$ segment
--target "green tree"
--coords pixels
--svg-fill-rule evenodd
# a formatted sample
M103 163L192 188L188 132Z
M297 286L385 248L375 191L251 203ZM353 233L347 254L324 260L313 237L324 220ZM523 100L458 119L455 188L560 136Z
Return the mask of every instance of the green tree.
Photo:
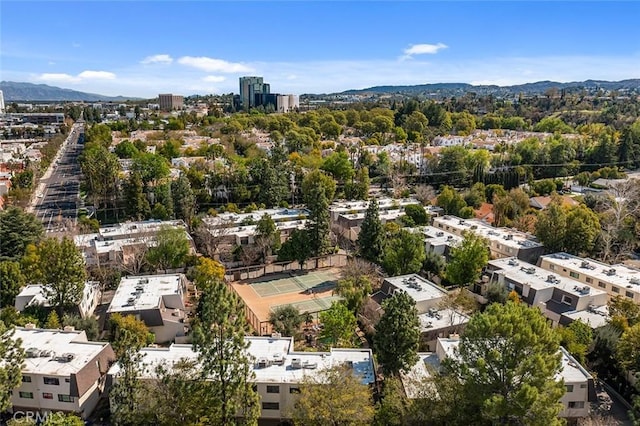
M488 241L479 235L473 232L465 232L463 235L463 240L456 246L451 249L451 258L446 267L445 277L451 283L458 286L465 286L474 283L480 276L482 269L486 264L489 258L488 245Z
M300 394L293 408L289 414L295 425L319 426L332 425L362 425L371 424L375 413L371 393L367 384L362 383L362 379L351 370L342 366L338 366L323 370L318 374L306 375L300 389Z
M212 377L217 379L208 382L207 398L202 402L208 409L208 420L214 424L232 424L239 415L247 425L255 423L259 414L258 397L253 388L252 360L249 358L246 350L248 346L245 336L247 329L243 305L236 295L230 291L224 283L212 282L205 286L207 290L203 292L198 303L197 316L193 326L193 348L198 354L198 360L201 366L202 381Z
M119 187L118 182L118 177L120 170L120 165L116 155L108 151L107 147L97 144L88 144L85 147L82 154L79 159L80 166L89 192L96 208L104 207L107 208L110 203L117 199L118 191Z
M153 343L153 334L150 333L144 322L135 318L135 316L127 315L123 315L116 313L109 316L110 342L118 360L129 350L133 347L136 351L148 344Z
M421 205L417 204L409 204L411 205L406 205L404 210L406 215L412 219L414 224L418 226L428 224L429 220L429 216Z
M443 209L445 214L453 215L458 216L463 208L466 207L466 203L461 195L453 188L447 185L445 185L438 196L436 200L436 204Z
M383 266L386 272L392 276L419 272L426 257L424 243L420 234L410 232L402 228L396 235L388 241L384 250Z
M640 324L635 324L624 331L621 336L616 348L616 359L620 366L627 372L633 371L635 372L640 371Z
M531 308L522 303L509 302L504 305L492 303L484 313L475 314L466 326L456 358L447 359L444 371L457 379L464 406L458 408L461 424L563 424L557 417L563 405L559 402L565 391L563 382L556 380L562 366L557 335L537 308Z
M383 302L384 313L376 326L376 333L374 337L374 348L382 365L383 372L388 375L397 374L412 367L418 360L417 352L420 338L420 325L414 300L405 292L395 294Z
M134 157L139 151L136 147L132 142L128 140L124 140L116 145L114 149L114 153L121 159L127 158L126 159Z
M69 326L73 326L77 330L81 330L85 331L88 340L93 341L98 340L100 332L98 322L96 318L92 316L84 318L76 315L64 314L61 321L62 327Z
M538 215L538 220L535 227L537 237L549 252L553 252L562 251L565 245L564 243L565 231L567 227L567 216L566 211L562 205L562 201L560 197L553 197L547 208Z
M15 302L15 298L19 293L21 289L25 284L25 278L22 273L18 262L8 261L2 261L0 264L0 307L9 306L13 306Z
M310 213L307 219L306 228L309 240L309 243L312 255L319 256L326 254L330 248L329 234L330 228L329 202L330 198L327 195L327 188L323 185L319 184L314 187L309 188L309 193L305 195L306 203Z
M125 208L127 216L135 220L144 220L150 217L151 213L151 209L147 198L144 193L144 186L139 172L133 170L124 185L124 193L126 204Z
M156 270L164 270L182 267L186 264L187 258L190 252L190 242L184 229L167 226L163 226L156 235L156 244L148 249L146 256L147 262Z
M587 324L580 320L578 320L573 322L566 327L559 327L557 330L560 340L560 345L566 348L568 352L578 360L583 365L586 361L586 355L593 340L593 333L591 327Z
M284 336L295 336L302 322L302 317L298 309L291 305L286 305L277 308L269 313L269 321L272 325L274 330Z
M57 311L51 311L51 312L48 316L46 322L44 326L45 329L57 329L61 328L59 318L56 312Z
M170 172L170 166L168 160L160 155L144 152L140 152L135 156L133 158L133 162L131 168L131 172L138 172L140 175L145 186L149 185L154 186L158 184L162 180L169 176Z
M359 312L363 305L367 296L372 293L372 284L370 279L365 275L360 275L362 276L344 278L338 281L336 289L337 293L344 297L347 307L353 312Z
M320 313L319 319L324 326L321 333L321 338L328 340L333 345L340 347L350 347L352 344L352 339L355 334L357 323L356 319L354 315L343 302L333 302L330 308Z
M21 371L25 357L21 339L16 339L13 337L14 333L13 329L7 330L4 324L0 320L0 336L3 336L0 340L0 413L8 410L11 406L11 397L13 390L19 386L22 380L22 375Z
M291 234L287 240L282 245L278 253L278 262L297 261L302 269L304 263L311 257L311 253L309 239L307 231L296 229Z
M76 414L72 413L52 412L47 416L45 421L40 426L84 426L85 424L84 420Z
M335 151L325 159L322 169L330 173L336 180L345 182L351 179L355 174L352 163L350 161L346 151Z
M61 241L56 238L48 238L42 241L37 248L39 261L38 268L41 274L44 293L50 305L56 309L61 316L64 308L77 306L81 302L87 274L81 252L70 238L64 237Z
M173 204L175 217L179 219L183 219L189 228L190 228L196 212L196 199L189 180L185 174L181 173L179 177L171 183L171 192L173 199Z
M362 222L356 243L359 250L360 256L372 262L379 263L384 252L385 236L384 229L379 217L379 210L377 201L372 198L368 206L363 222Z
M281 239L280 232L270 215L265 213L256 224L255 242L262 255L262 259L266 262L268 256L273 252L278 250L281 245Z
M565 236L564 241L564 250L570 253L578 254L591 252L601 231L600 222L597 214L583 204L581 204L575 207L570 208L567 214L566 227L564 231Z
M366 167L361 167L357 170L354 182L345 182L345 196L347 199L358 200L363 200L367 199L369 191L370 183L368 168Z
M5 210L0 212L0 260L11 260L18 261L26 251L26 247L30 244L35 244L44 236L44 231L41 223L33 214L27 213L15 206L10 206Z

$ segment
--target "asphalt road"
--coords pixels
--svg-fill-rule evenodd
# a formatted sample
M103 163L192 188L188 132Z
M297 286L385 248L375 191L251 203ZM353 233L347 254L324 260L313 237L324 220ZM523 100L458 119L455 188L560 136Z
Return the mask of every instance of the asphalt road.
M82 127L74 126L71 134L66 142L62 146L57 158L51 167L51 174L47 177L41 179L33 212L42 222L47 232L65 232L67 224L71 223L75 224L77 220L81 172L78 162L78 157L84 146L77 143Z

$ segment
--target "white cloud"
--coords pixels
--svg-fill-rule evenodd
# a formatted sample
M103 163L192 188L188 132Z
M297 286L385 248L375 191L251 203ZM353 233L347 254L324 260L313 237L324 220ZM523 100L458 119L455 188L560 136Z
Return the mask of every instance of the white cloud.
M43 73L36 77L37 80L52 82L56 82L77 83L89 80L112 80L116 79L116 75L113 73L105 71L98 71L86 70L75 76L65 73Z
M448 48L448 46L442 43L435 44L418 44L412 45L404 50L405 57L411 58L413 55L434 54L438 53L440 50Z
M202 77L202 81L207 82L213 83L217 83L225 81L227 79L223 76L220 76L210 75L203 78Z
M178 63L208 72L237 73L248 72L252 72L253 69L241 63L234 63L219 59L204 57L197 57L185 56L178 59Z
M68 74L64 73L43 73L37 77L39 80L55 82L73 82L78 81L78 78Z
M78 78L83 79L101 79L112 80L116 78L116 75L113 73L105 71L97 71L87 70L78 74Z
M173 61L173 59L170 55L166 54L158 54L156 55L148 56L139 63L144 64L153 64L157 63L164 64L171 64Z

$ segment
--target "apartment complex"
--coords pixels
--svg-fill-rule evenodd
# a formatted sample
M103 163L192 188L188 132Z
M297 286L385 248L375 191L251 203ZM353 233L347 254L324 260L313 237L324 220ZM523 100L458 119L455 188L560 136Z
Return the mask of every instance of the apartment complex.
M260 398L261 420L278 420L287 418L287 413L298 397L300 384L308 377L317 377L319 373L328 368L343 365L352 370L354 375L360 378L363 384L374 385L376 379L371 349L359 349L333 348L328 352L295 352L293 338L275 337L260 337L248 336L244 338L249 344L247 351L249 356L253 361L252 370L255 376L255 385ZM191 345L174 344L167 348L145 348L141 349L143 371L141 379L154 379L155 366L164 364L168 367L183 359L197 359L197 354ZM118 378L119 367L116 363L109 371L115 382Z
M560 401L564 407L558 416L568 419L577 419L589 416L590 403L596 399L594 380L590 373L571 356L565 348L560 346L561 368L556 380L563 380L566 390ZM447 358L457 356L457 349L460 344L460 339L456 337L442 338L437 339L435 352L418 353L419 361L408 371L403 373L401 377L402 383L408 398L420 398L424 380L430 377L433 371L439 371L442 362Z
M50 307L49 301L45 293L45 287L40 284L32 284L24 287L16 297L14 306L17 311L21 312L27 307L35 305L40 305L44 307ZM77 306L78 313L84 318L92 316L101 298L101 291L100 282L94 281L89 281L85 283L80 301Z
M105 376L111 362L116 359L109 342L89 342L84 331L76 331L71 327L67 327L63 330L52 330L36 329L32 324L25 327L17 327L13 337L21 339L26 355L22 372L22 384L13 391L11 399L13 412L33 413L64 412L74 412L86 419L92 412L105 389Z
M421 346L427 349L434 348L438 338L461 332L469 320L467 315L442 306L442 302L448 295L447 291L430 281L416 274L411 274L387 278L382 282L381 291L371 297L375 300L381 301L400 292L406 293L415 301L421 332Z
M159 102L159 106L160 110L165 111L170 111L180 109L182 109L184 105L184 100L183 96L179 95L169 94L158 94Z
M640 270L621 264L611 265L590 259L576 256L561 252L540 257L540 267L558 275L571 278L581 283L602 291L606 292L610 298L621 296L632 300L640 305Z
M601 289L592 287L566 276L554 274L547 270L513 258L504 258L489 261L484 273L489 276L488 282L476 285L476 291L486 294L487 287L493 283L499 284L509 290L515 291L523 301L532 306L540 308L544 315L556 325L560 324L566 325L574 320L566 314L583 311L589 311L593 312L596 308L605 306L608 300L607 293ZM598 317L604 319L603 315Z
M491 254L494 258L515 257L530 263L537 263L539 256L543 254L544 248L542 244L536 241L534 237L528 234L517 230L506 228L495 228L481 221L472 219L464 219L454 216L447 215L433 218L433 226L440 229L459 236L462 236L464 232L472 231L488 240Z
M183 274L167 274L163 275L152 275L129 277L122 278L110 304L106 312L108 317L116 313L123 315L133 315L144 322L152 333L154 333L156 343L163 343L174 341L176 337L184 337L187 331L185 304L187 281Z

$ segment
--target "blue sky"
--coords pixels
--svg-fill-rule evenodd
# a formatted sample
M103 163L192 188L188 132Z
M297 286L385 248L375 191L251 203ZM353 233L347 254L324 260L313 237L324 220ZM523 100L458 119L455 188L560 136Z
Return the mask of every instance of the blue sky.
M258 2L172 1L46 2L0 1L0 79L41 83L102 94L152 97L163 92L194 94L237 92L239 75L262 75L278 93L322 93L378 85L453 82L508 85L543 80L568 81L591 79L617 80L640 77L640 2L536 2L508 1L496 2L466 1L435 2L347 1L317 2L267 1Z

